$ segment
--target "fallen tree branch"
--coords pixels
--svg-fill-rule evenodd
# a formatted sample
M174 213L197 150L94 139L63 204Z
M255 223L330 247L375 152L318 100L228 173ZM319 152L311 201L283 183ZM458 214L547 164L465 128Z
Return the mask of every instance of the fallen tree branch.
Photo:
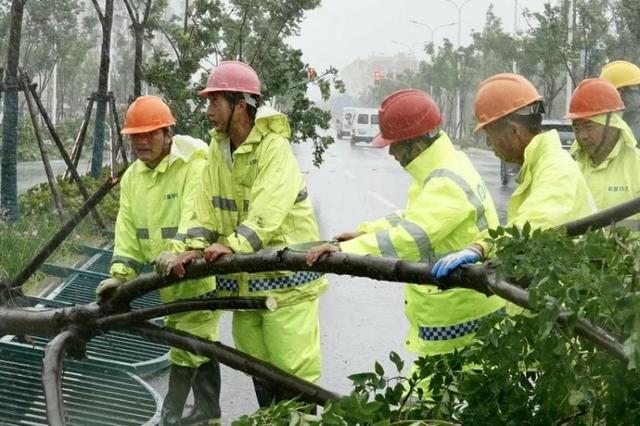
M94 324L97 329L112 329L125 327L151 319L167 315L191 311L207 310L244 309L264 309L272 311L277 308L277 303L275 299L270 297L258 297L254 298L234 297L218 297L220 298L197 299L182 300L157 306L136 310L129 312L112 315L97 319Z
M132 333L139 335L153 342L165 344L183 349L198 355L216 359L221 363L255 377L273 382L282 388L296 395L300 395L303 401L323 405L330 401L338 400L340 396L321 387L284 371L270 364L218 342L213 342L176 330L159 327L148 323L142 326L132 327L126 329Z
M214 263L207 263L203 260L199 260L187 266L187 274L182 278L178 278L173 275L162 277L154 273L142 274L138 277L118 287L104 303L110 303L116 305L128 304L133 300L151 291L172 285L180 281L214 275L222 275L240 272L259 272L289 270L294 271L309 271L366 277L377 280L438 285L445 288L443 283L435 283L430 274L431 268L429 264L409 262L397 259L341 253L332 253L310 267L305 262L306 253L287 249L277 251L265 250L250 254L237 254L224 256ZM477 284L485 272L474 270L464 274L456 274L455 279L459 286L473 289L486 294L491 294L485 285Z
M64 404L62 388L62 377L64 356L68 349L70 347L80 340L79 336L74 332L70 330L66 330L53 338L46 346L44 351L45 353L43 362L42 381L48 421L50 426L65 426L67 422Z
M582 235L590 230L594 230L602 228L623 220L640 212L640 197L638 197L610 208L602 210L592 215L558 226L557 229L564 228L568 236L575 236Z
M431 264L407 262L397 259L358 255L336 252L323 257L312 266L307 265L305 259L306 253L286 249L278 251L262 251L252 254L237 254L224 256L214 263L209 263L199 260L188 266L185 277L179 278L173 276L161 277L155 273L145 274L118 287L112 295L111 303L128 304L132 300L150 291L171 285L179 281L212 275L233 273L242 271L255 272L282 270L328 272L344 275L355 275L380 280L434 285L443 290L458 287L472 289L488 296L495 294L524 308L535 311L529 304L527 291L507 281L492 282L489 278L496 277L488 264L475 265L457 269L445 279L438 281L431 278ZM610 352L620 359L629 360L622 349L622 345L609 333L581 318L575 325L575 332L599 347ZM557 324L564 326L571 313L563 309Z
M0 335L33 335L45 337L51 337L57 335L70 326L81 327L85 330L89 331L92 326L94 318L98 317L100 311L97 304L93 303L92 304L53 309L32 309L4 307L0 307Z
M596 346L609 352L621 360L628 361L628 358L623 349L622 345L616 338L600 327L582 318L578 317L574 325L574 330L576 334L583 337L588 340ZM492 280L491 277L495 278L495 274L492 271L487 279L487 287L495 294L519 306L535 312L535 310L529 303L529 293L525 290L513 284L503 280ZM560 308L560 313L556 321L558 325L565 327L568 325L570 319L574 314L566 309ZM558 304L555 300L551 298L547 298L547 305Z

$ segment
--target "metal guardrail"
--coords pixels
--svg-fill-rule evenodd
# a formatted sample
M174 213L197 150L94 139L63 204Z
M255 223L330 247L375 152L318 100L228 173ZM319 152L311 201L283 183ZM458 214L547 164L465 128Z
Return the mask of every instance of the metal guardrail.
M133 374L109 366L104 362L93 360L76 361L65 359L62 387L68 418L68 425L117 425L121 426L156 425L160 416L161 399L155 390ZM48 425L42 386L42 363L44 355L43 350L18 344L2 342L0 348L0 425Z

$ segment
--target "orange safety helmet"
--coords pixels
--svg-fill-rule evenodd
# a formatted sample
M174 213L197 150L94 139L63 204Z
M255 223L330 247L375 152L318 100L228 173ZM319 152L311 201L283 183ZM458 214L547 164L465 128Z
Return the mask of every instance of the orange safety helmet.
M140 96L130 105L127 111L123 128L120 134L134 134L150 132L165 127L175 125L175 120L169 107L161 98L154 96Z
M379 111L379 122L380 132L372 142L372 146L383 147L390 144L428 134L439 126L442 121L442 116L438 106L428 94L420 90L412 89L405 89L393 93L382 101Z
M625 106L617 89L610 81L600 78L590 78L580 82L574 91L570 103L569 110L565 118L573 120L582 119L612 112L624 110Z
M239 92L261 96L261 83L256 72L252 67L245 63L240 61L223 61L209 73L210 74L205 88L197 94L205 97L214 92L228 91L233 92Z
M474 107L475 113L478 123L474 130L476 132L491 123L542 99L542 96L538 92L531 82L521 75L510 73L501 73L488 78L481 82L478 88L475 99Z

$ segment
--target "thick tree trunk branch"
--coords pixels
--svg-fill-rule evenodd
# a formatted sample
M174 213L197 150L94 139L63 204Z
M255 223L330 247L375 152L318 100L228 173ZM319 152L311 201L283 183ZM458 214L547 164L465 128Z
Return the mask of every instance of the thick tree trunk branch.
M42 380L46 406L48 422L52 426L64 426L67 424L62 389L62 377L64 356L68 349L70 347L79 340L78 335L70 330L66 330L59 334L46 345L43 363Z
M51 337L57 335L70 326L82 327L89 332L94 318L98 317L100 310L97 304L91 302L91 304L67 308L45 309L39 310L19 308L0 307L0 335L34 335L46 337Z
M360 276L379 280L437 285L441 290L457 287L468 288L489 295L495 294L524 308L533 310L529 304L527 291L506 281L492 282L494 276L488 264L460 268L445 279L437 282L431 278L431 265L427 264L407 262L395 259L349 254L337 252L324 257L312 266L308 266L305 261L306 252L298 252L284 249L279 251L263 251L253 254L225 256L213 263L207 263L201 260L189 265L187 275L182 280L171 276L161 277L154 273L142 275L116 289L111 298L103 303L105 307L129 305L130 301L150 291L171 285L178 281L212 275L221 275L243 271L248 272L260 272L280 270L301 270ZM582 319L575 326L576 333L588 339L598 346L609 351L621 359L627 359L619 342L605 331ZM558 324L563 325L571 314L564 310Z
M567 235L572 236L582 235L589 231L602 228L623 220L640 212L640 197L638 197L610 208L602 210L592 215L582 218L578 220L566 223L557 228L565 228Z
M105 330L131 326L133 324L140 323L154 318L177 313L202 310L251 309L262 309L275 310L277 307L277 303L274 298L266 297L247 298L239 297L223 297L221 298L212 298L196 300L184 300L120 314L112 315L96 320L95 324L96 328Z
M187 350L195 354L216 359L227 366L246 373L258 378L264 379L275 383L280 387L296 395L300 395L304 401L324 405L329 401L339 400L340 396L312 383L308 382L249 355L229 347L219 342L213 342L179 331L159 327L149 324L142 326L129 328L128 330L151 341L162 343Z

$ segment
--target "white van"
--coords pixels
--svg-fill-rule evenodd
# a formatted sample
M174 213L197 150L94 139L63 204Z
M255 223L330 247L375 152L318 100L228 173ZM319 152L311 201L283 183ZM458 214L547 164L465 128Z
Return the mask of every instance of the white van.
M339 122L337 130L337 134L338 138L350 138L352 134L352 129L355 107L345 107L343 109L341 118Z
M354 112L354 116L352 129L351 146L353 147L358 142L363 142L370 143L379 132L378 117L378 109L372 108L356 108Z

